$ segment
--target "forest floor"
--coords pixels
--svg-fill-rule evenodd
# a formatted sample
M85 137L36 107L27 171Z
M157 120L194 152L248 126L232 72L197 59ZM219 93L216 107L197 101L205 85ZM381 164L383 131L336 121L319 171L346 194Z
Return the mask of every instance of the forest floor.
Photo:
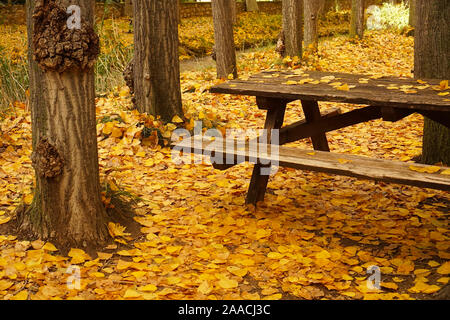
M171 132L180 122L162 125L154 118L132 111L128 88L121 87L97 98L100 173L103 183L113 190L123 190L138 197L135 220L141 225L142 235L133 240L120 225L109 224L109 231L116 241L94 256L75 248L63 256L51 243L20 241L13 235L0 235L0 298L7 299L432 299L449 281L450 264L448 219L450 202L449 193L283 168L270 179L266 201L256 208L244 204L252 167L246 163L223 172L215 170L208 164L175 164L171 158L171 149L160 147L161 140L170 138ZM368 32L364 40L357 41L341 36L321 41L318 58L312 58L304 68L377 75L410 76L413 65L413 38L389 32ZM31 203L34 174L30 161L31 145L30 115L26 102L18 102L0 125L0 225L9 222L20 203ZM254 98L210 94L207 89L216 83L214 67L207 63L198 70L191 65L182 72L183 100L189 127L195 119L202 121L205 127L244 129L263 128L265 113L256 107ZM421 153L423 117L414 115L395 123L373 121L328 133L331 151L408 161ZM239 54L239 75L244 76L271 68L288 68L292 63L288 58L283 61L269 48ZM367 285L367 268L378 265L381 272L381 290L372 290ZM67 269L76 265L82 273L79 289L69 289ZM291 103L286 114L287 123L296 121L303 116L299 103ZM346 104L320 103L322 111L339 105L345 112L356 107ZM303 148L313 148L308 139L294 144ZM105 206L111 200L104 196Z

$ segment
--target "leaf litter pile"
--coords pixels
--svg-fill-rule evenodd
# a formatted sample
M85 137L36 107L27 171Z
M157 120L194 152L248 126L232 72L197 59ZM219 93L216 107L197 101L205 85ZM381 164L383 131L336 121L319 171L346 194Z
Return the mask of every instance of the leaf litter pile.
M140 224L142 234L133 239L125 227L111 223L108 227L114 242L93 256L80 249L72 248L65 257L52 244L41 241L18 241L14 235L0 235L0 297L5 299L431 299L448 283L450 268L448 219L449 195L444 192L283 168L270 180L265 201L256 208L244 204L252 168L248 163L224 171L217 171L207 164L174 164L169 147L161 147L179 125L192 129L194 120L202 121L206 128L258 129L263 127L265 113L257 109L254 98L210 94L207 89L217 82L214 68L182 72L182 87L187 123L177 117L169 125L132 110L128 88L120 88L97 99L100 172L102 180L113 190L125 190L137 197L135 220ZM272 49L239 54L240 76L245 77L265 69L307 68L372 75L410 76L413 65L413 39L398 34L377 32L371 33L362 42L339 37L321 42L318 58L314 58L305 66L296 66L291 59L280 60ZM16 102L12 111L0 124L0 224L8 223L18 205L31 202L34 174L30 163L31 145L30 113L25 103ZM331 151L406 161L410 161L421 152L423 120L422 116L414 115L395 123L375 121L328 133ZM381 288L377 290L367 287L367 268L378 265L381 272ZM81 287L69 290L67 269L77 265L81 272ZM297 121L303 116L299 102L289 104L285 123ZM357 107L345 104L321 103L321 110L338 106L347 111ZM293 144L312 149L309 139ZM111 199L104 195L104 202L107 207ZM448 92L448 86L437 93Z

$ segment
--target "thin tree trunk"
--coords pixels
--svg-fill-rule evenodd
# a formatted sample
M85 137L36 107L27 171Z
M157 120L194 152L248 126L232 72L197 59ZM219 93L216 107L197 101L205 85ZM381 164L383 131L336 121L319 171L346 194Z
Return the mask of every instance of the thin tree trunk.
M130 17L134 16L133 15L133 0L125 0L124 9L124 15Z
M409 0L410 15L409 16L409 24L411 27L415 27L415 17L416 19L415 9L416 5L415 4L415 0Z
M178 0L134 0L134 39L135 47L133 71L135 102L139 111L162 117L165 122L170 122L175 115L183 116L181 99L178 31Z
M318 29L319 15L321 8L323 5L323 0L304 0L304 42L306 50L317 51L318 45Z
M234 40L230 0L212 0L212 8L214 27L215 48L217 68L217 78L226 78L231 74L237 79L237 71L236 56Z
M302 57L303 26L303 0L283 0L282 4L283 20L283 30L284 42L285 46L284 55L293 57L295 56Z
M259 11L259 6L258 8L257 0L245 0L246 2L246 11L250 12L254 12Z
M355 37L359 37L361 40L363 37L365 26L365 20L364 16L365 6L365 1L363 0L352 0L351 26L350 29L350 37L354 38Z
M415 29L415 62L414 71L415 77L421 79L432 78L450 80L450 7L447 0L416 0L416 19L417 23ZM445 127L426 118L424 127L423 146L422 162L430 164L441 162L450 166L450 129Z
M27 4L27 18L30 70L30 100L32 119L33 145L32 163L36 173L36 187L33 202L22 218L22 231L49 240L62 247L73 246L78 247L95 246L104 243L108 236L106 210L101 202L97 145L93 63L98 53L98 38L93 31L94 13L93 2L88 0L59 0L47 0L36 7L36 2L29 0ZM82 24L81 31L64 29L67 17L61 13L70 5L78 5L81 9ZM71 43L71 47L60 47L60 43L55 41L57 35ZM79 42L79 32L83 32L88 37ZM46 55L55 48L54 57ZM41 15L31 18L33 13ZM81 47L86 50L77 49Z

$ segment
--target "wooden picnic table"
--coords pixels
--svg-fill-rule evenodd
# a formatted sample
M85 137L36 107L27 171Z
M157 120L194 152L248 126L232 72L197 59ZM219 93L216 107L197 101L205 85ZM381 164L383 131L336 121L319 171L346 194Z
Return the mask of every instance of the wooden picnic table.
M446 95L450 90L445 87L445 82L438 80L417 80L409 78L402 78L323 72L295 71L265 71L245 79L238 79L222 83L211 88L212 93L255 96L258 107L267 111L265 129L279 129L279 145L311 137L314 148L317 152L313 158L310 152L281 147L278 154L280 165L303 169L319 171L438 189L450 190L450 176L438 173L444 170L411 170L411 164L346 155L331 154L326 136L326 132L377 119L395 122L413 113L419 113L450 128L450 95ZM260 173L263 165L256 162L247 197L247 203L255 203L263 200L269 177ZM300 100L306 118L283 128L283 123L287 104L296 100ZM318 101L327 101L360 105L360 108L344 113L337 109L321 114ZM233 165L218 165L217 168L226 169ZM247 150L246 157L250 158L251 150ZM224 145L223 154L228 154ZM201 148L207 148L208 141ZM426 166L417 165L419 169Z

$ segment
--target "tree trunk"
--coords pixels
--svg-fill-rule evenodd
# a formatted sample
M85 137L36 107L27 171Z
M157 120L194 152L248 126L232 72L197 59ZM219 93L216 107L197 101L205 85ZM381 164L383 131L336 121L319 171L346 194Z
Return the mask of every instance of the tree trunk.
M321 9L323 5L323 0L304 0L304 40L305 48L314 52L317 51L318 45L318 28L319 16Z
M438 79L450 79L450 7L447 0L416 0L416 21L418 22L415 28L415 60L414 73L416 78L421 79L431 78ZM432 164L442 162L447 165L450 165L450 129L445 127L426 118L424 127L423 146L422 162Z
M359 37L361 40L363 37L365 26L365 19L364 15L365 5L365 1L363 0L352 0L351 26L350 27L350 38Z
M217 71L217 78L226 78L231 74L237 79L237 71L236 56L232 23L231 6L231 2L228 0L212 0L212 10L214 26L215 51L216 55Z
M94 77L93 66L99 50L98 38L93 29L94 17L94 2L87 0L49 0L38 3L28 0L27 5L27 22L29 50L30 100L32 119L33 147L32 162L36 175L36 189L31 207L26 211L21 220L22 232L50 240L61 247L95 247L104 243L108 236L107 227L107 215L101 200L97 144L95 104ZM81 29L67 29L66 25L68 17L65 13L69 5L78 5L81 9ZM66 41L64 46L56 41L57 36Z
M231 2L231 8L232 22L234 26L237 22L237 7L236 0L230 0Z
M303 0L283 0L282 4L283 22L283 30L284 42L285 46L284 55L293 57L295 56L302 57L303 26Z
M133 72L135 101L137 107L140 112L145 112L159 117L166 122L170 122L175 115L183 116L181 99L178 30L178 0L134 0L134 39L135 47Z
M416 5L415 4L415 0L409 0L409 6L410 10L409 19L409 24L411 27L415 27L415 17L416 19L415 9Z
M259 6L258 8L257 0L246 0L246 11L249 12L255 12L259 11Z
M133 15L133 0L125 0L124 9L124 15L128 17L132 17Z

